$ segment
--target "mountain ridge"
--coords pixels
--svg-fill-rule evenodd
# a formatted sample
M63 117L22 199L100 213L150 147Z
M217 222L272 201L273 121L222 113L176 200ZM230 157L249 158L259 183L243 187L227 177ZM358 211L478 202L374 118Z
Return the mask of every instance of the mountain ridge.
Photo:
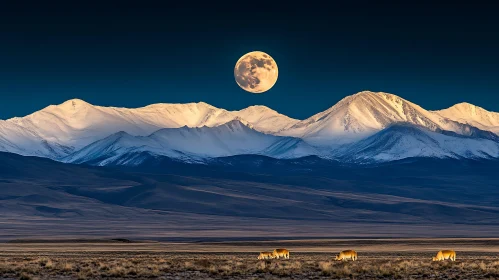
M80 99L72 99L57 105L51 105L24 117L9 118L5 122L14 124L30 131L36 132L37 136L43 139L78 149L118 131L125 131L133 135L146 136L162 128L178 128L184 126L193 127L210 126L217 126L235 119L241 119L263 131L269 131L268 123L261 123L260 119L253 117L253 122L246 121L239 115L248 115L248 109L254 113L257 108L260 115L266 115L266 119L272 118L281 122L283 126L287 126L286 122L294 122L295 120L281 114L265 106L249 107L240 111L229 111L215 107L203 102L180 104L174 104L160 103L132 109L126 108L95 106ZM277 126L276 130L283 129Z
M411 125L435 139L447 139L438 145L439 150L434 153L418 153L423 156L452 153L452 149L457 149L456 154L462 155L461 145L470 152L469 157L479 156L483 150L483 157L494 155L499 136L494 132L499 125L499 113L491 112L468 103L461 103L439 111L429 111L396 95L382 92L363 91L344 98L331 107L304 120L292 119L265 106L255 105L236 111L228 111L203 102L192 103L159 103L137 108L128 108L96 106L80 99L70 99L58 105L51 105L29 115L0 121L0 151L45 157L67 162L101 145L104 150L91 152L95 155L113 153L122 158L125 153L146 152L188 160L198 160L203 158L254 153L277 157L298 157L306 155L346 159L348 149L355 149L356 144L370 137L378 137L383 130L394 131L391 127L398 124ZM405 149L400 149L400 154L383 160L394 160L408 155ZM112 141L114 133L121 137L117 141L122 147ZM410 135L396 145L404 145ZM471 147L485 143L483 147ZM358 155L365 160L367 155ZM430 140L426 145L432 145ZM88 161L95 162L95 158Z
M77 152L62 159L63 162L82 163L89 161L103 165L110 162L114 162L128 153L147 152L163 156L197 162L205 158L221 157L242 154L262 154L277 157L275 158L289 157L290 149L284 147L295 146L291 152L293 156L303 156L310 155L314 150L301 140L289 137L277 136L262 133L255 130L238 120L233 120L224 124L213 127L199 127L163 128L147 136L134 136L124 132L118 132L85 147ZM100 157L102 161L95 161Z

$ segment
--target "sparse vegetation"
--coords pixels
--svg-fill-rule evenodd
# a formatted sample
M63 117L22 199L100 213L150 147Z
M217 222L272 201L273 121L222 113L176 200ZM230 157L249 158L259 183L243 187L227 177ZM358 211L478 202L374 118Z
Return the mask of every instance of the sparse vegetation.
M21 254L7 253L0 254L0 278L25 279L52 279L56 278L67 279L155 279L213 279L221 278L230 279L274 279L278 278L297 279L374 279L442 279L497 279L499 275L499 256L492 254L488 255L470 253L454 262L432 262L429 258L430 254L424 253L392 256L372 253L365 254L356 262L341 262L332 260L333 254L314 254L294 253L290 260L256 260L255 254L180 253L130 252L53 253L44 255L26 252Z

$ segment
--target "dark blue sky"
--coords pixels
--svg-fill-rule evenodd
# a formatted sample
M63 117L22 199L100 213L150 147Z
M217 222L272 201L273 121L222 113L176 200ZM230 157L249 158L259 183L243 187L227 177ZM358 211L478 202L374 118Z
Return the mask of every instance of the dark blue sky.
M499 112L499 20L494 8L486 5L464 6L426 3L422 4L392 3L380 1L341 1L307 6L288 4L259 4L243 3L220 7L214 2L207 6L170 4L165 1L136 1L135 5L122 1L85 2L84 6L73 2L34 1L43 3L28 5L26 1L7 1L0 3L0 119L25 115L51 104L57 104L72 98L80 98L96 105L135 107L161 102L178 103L203 101L225 109L240 109L250 105L263 104L295 118L305 118L331 106L344 97L362 90L384 91L396 94L429 109L445 108L459 102L465 101ZM261 95L254 95L241 90L234 81L233 67L239 57L253 49L269 53L279 65L279 78L273 89Z

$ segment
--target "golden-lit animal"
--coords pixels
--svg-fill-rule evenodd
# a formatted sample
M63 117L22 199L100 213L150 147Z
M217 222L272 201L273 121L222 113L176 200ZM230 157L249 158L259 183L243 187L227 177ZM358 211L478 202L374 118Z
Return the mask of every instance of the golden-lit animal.
M260 255L258 256L258 260L268 259L272 259L273 257L273 252L260 252Z
M281 257L282 257L286 259L290 259L289 258L290 255L288 250L286 249L275 249L273 252L273 257L279 259Z
M450 259L451 261L455 261L456 259L456 254L454 250L442 250L437 253L436 257L433 257L433 261L441 261L446 259Z
M340 255L336 255L335 260L344 261L350 259L353 261L357 260L357 252L353 250L347 250L339 252L341 253L338 254Z

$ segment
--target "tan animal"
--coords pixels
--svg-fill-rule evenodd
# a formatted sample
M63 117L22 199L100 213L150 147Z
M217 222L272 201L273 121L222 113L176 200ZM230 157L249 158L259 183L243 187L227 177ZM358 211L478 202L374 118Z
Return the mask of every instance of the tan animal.
M451 261L455 261L456 259L456 254L454 250L442 250L437 253L436 257L433 257L433 261L441 261L446 259L450 259Z
M346 251L342 251L336 256L335 260L344 261L350 259L353 261L357 260L357 252L353 250L344 250Z
M289 255L290 255L288 250L286 249L275 249L273 252L273 257L279 259L281 257L288 259L289 259Z
M260 255L258 256L258 260L268 259L272 259L273 257L273 252L260 252Z

